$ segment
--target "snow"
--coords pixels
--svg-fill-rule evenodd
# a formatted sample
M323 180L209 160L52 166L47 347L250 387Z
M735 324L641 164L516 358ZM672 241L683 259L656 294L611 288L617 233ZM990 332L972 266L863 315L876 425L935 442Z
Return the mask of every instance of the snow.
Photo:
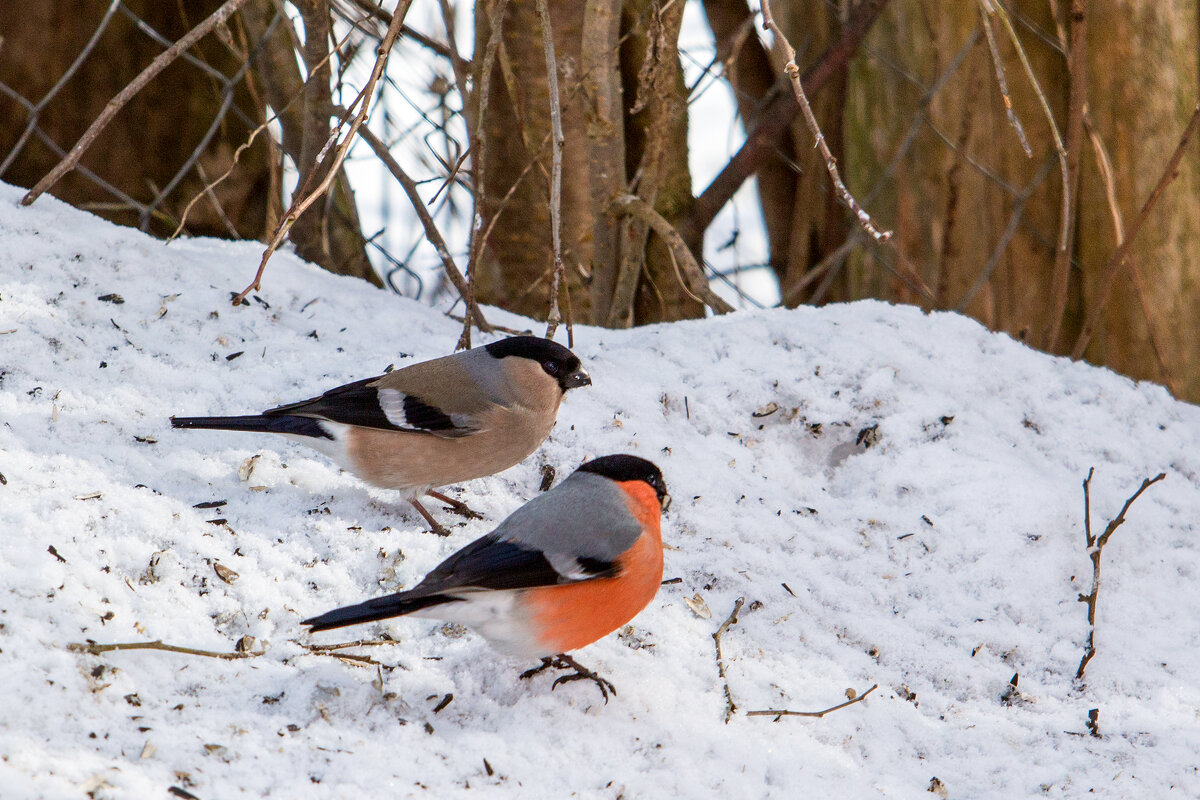
M233 309L228 298L251 278L261 246L201 239L166 245L45 198L20 209L20 190L0 185L0 666L0 781L4 797L163 797L172 786L203 799L242 797L927 797L934 776L949 798L1200 796L1200 633L1195 616L1200 599L1200 411L1152 385L1035 352L960 316L875 303L757 312L621 332L577 327L575 348L596 382L568 396L551 439L525 464L460 489L486 519L456 524L449 540L429 535L397 494L371 489L310 450L265 437L169 429L168 415L250 412L453 349L459 326L435 310L277 254L254 304ZM432 621L407 619L309 637L297 624L302 617L413 583L448 553L484 533L537 491L544 463L564 476L590 456L634 451L660 464L675 500L664 520L667 584L631 627L575 654L612 680L620 693L605 706L593 685L517 678L528 665L496 654L477 636ZM1135 503L1104 552L1095 655L1081 690L1071 683L1084 646L1090 565L1084 545L1081 481L1093 465L1092 524L1097 534L1146 476L1167 473ZM68 644L154 641L227 653L247 634L266 654L234 661L155 651L78 653ZM381 669L313 653L304 646L386 634L397 643L345 651L379 660ZM730 692L739 709L727 724L712 635L742 596L747 606L722 638ZM823 709L878 683L865 701L818 718L745 716L750 709ZM1099 738L1083 734L1089 708L1099 708ZM488 316L514 327L538 326L492 309ZM218 578L216 563L238 574L233 584ZM1020 694L1001 702L1015 672Z

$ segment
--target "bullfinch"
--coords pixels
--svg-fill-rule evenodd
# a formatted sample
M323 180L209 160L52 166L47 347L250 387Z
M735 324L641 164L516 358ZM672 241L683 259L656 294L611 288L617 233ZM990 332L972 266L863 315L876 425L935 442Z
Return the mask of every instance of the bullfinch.
M652 600L662 582L663 558L660 520L667 492L660 470L653 463L633 455L609 455L586 462L558 486L521 506L493 531L452 554L412 589L330 611L302 622L315 632L405 615L440 619L467 625L485 637L498 650L524 658L542 658L542 666L524 673L525 678L550 666L577 670L554 681L589 679L597 683L606 700L612 685L564 654L590 644L626 624Z
M373 486L402 491L437 533L446 533L418 500L427 493L465 514L473 514L465 505L433 490L440 486L488 476L519 463L537 449L550 433L566 391L592 383L575 354L551 340L530 336L517 336L331 389L319 397L270 409L258 415L215 417L171 417L172 427L275 433L309 445Z

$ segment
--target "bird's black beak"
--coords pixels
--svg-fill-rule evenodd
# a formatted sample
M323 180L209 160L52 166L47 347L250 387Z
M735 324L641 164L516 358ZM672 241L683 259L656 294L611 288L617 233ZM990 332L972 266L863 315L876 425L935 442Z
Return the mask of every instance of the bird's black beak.
M578 370L567 375L563 378L562 385L564 391L570 389L593 384L590 376L584 370Z

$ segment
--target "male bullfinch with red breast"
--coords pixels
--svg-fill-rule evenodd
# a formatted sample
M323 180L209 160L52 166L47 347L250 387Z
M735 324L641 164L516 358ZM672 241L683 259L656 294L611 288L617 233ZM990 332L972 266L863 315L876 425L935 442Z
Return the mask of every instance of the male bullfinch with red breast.
M585 463L558 486L520 507L492 532L452 554L410 590L334 610L302 622L315 632L405 615L441 619L468 625L489 640L497 649L524 658L543 658L543 665L525 676L549 666L572 667L577 671L554 682L584 678L596 681L606 699L612 685L576 664L565 653L586 646L625 625L651 601L662 582L663 556L660 520L667 491L660 471L653 463L632 455L608 455Z
M258 415L219 417L171 417L173 427L276 433L309 445L372 485L402 491L437 533L445 532L418 501L426 492L463 512L467 507L432 489L494 474L518 463L534 452L550 433L565 391L592 383L573 352L549 339L520 335L334 388L315 398L270 409Z

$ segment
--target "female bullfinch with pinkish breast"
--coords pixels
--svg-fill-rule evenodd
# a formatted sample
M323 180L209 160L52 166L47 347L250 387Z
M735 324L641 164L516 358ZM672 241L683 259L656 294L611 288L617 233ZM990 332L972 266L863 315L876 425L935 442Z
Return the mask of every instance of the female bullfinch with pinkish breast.
M172 427L276 433L309 445L373 486L402 491L437 534L447 533L418 501L426 493L468 516L475 515L462 503L432 490L438 487L488 476L513 466L532 454L550 433L565 392L592 383L580 361L569 349L548 339L521 335L334 388L315 398L270 409L258 415L217 417L171 417Z
M493 531L461 549L440 564L412 589L336 610L302 621L315 632L404 615L441 619L467 625L485 637L496 649L525 658L542 658L542 666L521 675L525 678L552 665L577 671L555 681L586 679L596 682L606 700L612 684L580 666L565 653L586 646L623 626L639 613L655 595L662 581L663 555L660 521L667 493L661 472L653 463L633 455L609 455L586 462L558 486L521 506Z

